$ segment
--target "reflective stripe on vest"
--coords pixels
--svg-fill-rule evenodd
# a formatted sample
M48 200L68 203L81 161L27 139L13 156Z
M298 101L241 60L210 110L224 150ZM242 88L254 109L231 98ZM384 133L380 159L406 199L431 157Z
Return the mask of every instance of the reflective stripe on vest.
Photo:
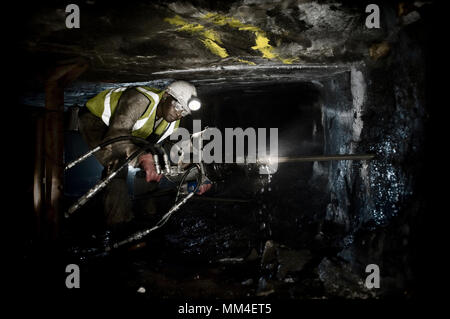
M155 110L160 100L159 95L155 93L145 89L141 87L136 87L137 90L147 96L152 97L154 101L154 105L151 111L147 117L138 120L133 127L133 131L140 129L146 122L150 118L152 114ZM102 115L102 119L105 124L109 126L109 121L111 117L112 113L112 108L110 100L111 100L111 94L113 93L125 91L128 88L124 87L115 89L111 89L107 94L105 98L103 111Z
M104 123L109 126L109 122L112 112L110 100L111 98L111 94L114 92L121 92L126 90L126 88L125 87L121 87L116 89L111 89L107 94L105 98L103 112L101 117Z
M150 102L144 113L134 124L132 128L132 135L137 137L146 138L153 133L161 136L157 143L161 142L169 136L179 126L179 120L168 124L164 119L160 124L155 127L155 119L157 107L164 91L160 91L149 87L135 87L136 90L147 97ZM118 104L121 96L128 87L120 87L103 91L96 96L87 101L86 104L91 113L97 116L109 127L111 116L113 115Z
M164 133L157 142L157 144L164 140L165 139L172 134L175 128L177 121L174 121L170 123L169 126Z
M154 105L151 111L147 117L137 120L134 126L133 127L133 131L140 129L152 115L155 110L157 109L157 105L159 104L160 99L159 95L155 93L145 89L141 87L136 87L137 90L145 95L149 95L153 98L154 102Z

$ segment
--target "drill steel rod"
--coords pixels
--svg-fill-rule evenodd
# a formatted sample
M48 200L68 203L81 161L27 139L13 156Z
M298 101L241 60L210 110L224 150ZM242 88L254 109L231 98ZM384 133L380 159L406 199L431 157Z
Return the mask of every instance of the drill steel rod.
M373 154L341 154L343 155L337 154L339 155L329 155L307 156L285 157L278 157L278 163L299 162L325 161L342 160L371 160L376 156Z
M210 197L204 196L200 196L202 197L194 197L194 200L203 201L225 202L234 203L249 203L253 201L250 199L228 198Z

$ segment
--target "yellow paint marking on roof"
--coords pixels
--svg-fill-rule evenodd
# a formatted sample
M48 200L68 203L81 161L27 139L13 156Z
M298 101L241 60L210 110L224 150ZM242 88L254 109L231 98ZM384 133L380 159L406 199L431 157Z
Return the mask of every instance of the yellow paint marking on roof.
M222 44L219 34L213 30L208 29L204 26L200 24L195 24L189 23L179 16L177 15L172 18L166 18L163 20L169 23L180 27L175 31L181 31L190 32L198 35L201 37L200 39L207 49L208 49L214 54L224 58L229 56L225 48L222 47L218 44Z
M269 44L269 40L265 35L265 34L259 32L255 32L256 39L255 40L256 45L252 47L252 49L257 50L258 50L262 53L264 58L272 59L279 58L279 56L273 52L274 48Z
M172 18L166 18L163 20L171 24L182 26L187 24L187 22L179 16L177 15Z
M300 60L299 57L294 57L292 58L285 58L281 60L284 64L291 64Z
M293 62L298 60L298 58L282 58L275 52L275 48L269 44L270 40L268 39L266 34L263 30L256 26L242 23L241 21L233 17L229 17L216 13L211 12L204 15L203 18L210 21L215 24L221 26L228 25L233 28L236 28L241 31L249 31L254 33L255 37L255 46L252 46L252 49L261 52L263 57L269 59L277 59L286 64L292 64Z
M251 65L256 65L254 62L242 59L238 59L239 62L245 63Z
M201 40L204 44L212 53L221 57L221 58L225 58L229 56L227 52L224 48L220 46L215 42L210 39L203 39Z
M217 43L223 44L222 43L222 42L219 35L215 31L207 29L204 32L203 30L203 35L208 39Z

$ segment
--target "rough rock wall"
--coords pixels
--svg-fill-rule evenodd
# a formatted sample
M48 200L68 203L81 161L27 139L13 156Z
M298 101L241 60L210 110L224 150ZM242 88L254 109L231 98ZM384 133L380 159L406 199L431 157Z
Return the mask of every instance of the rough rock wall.
M353 163L345 161L332 163L329 167L329 184L331 195L326 214L325 223L331 223L332 227L326 228L334 246L342 250L336 255L350 265L354 271L364 274L364 267L372 262L384 269L382 277L386 284L378 293L402 293L412 289L413 269L418 261L413 258L411 243L417 230L417 220L425 211L425 199L427 193L419 182L423 176L425 128L428 115L426 110L425 89L425 63L419 26L415 25L396 32L396 40L392 42L389 57L379 61L369 60L367 64L355 66L349 73L342 76L337 83L334 78L325 84L323 106L323 122L326 134L326 152L335 153L372 153L376 155L375 161ZM319 268L337 267L329 260L324 261ZM387 15L387 25L394 25L395 14ZM348 92L334 96L333 92Z

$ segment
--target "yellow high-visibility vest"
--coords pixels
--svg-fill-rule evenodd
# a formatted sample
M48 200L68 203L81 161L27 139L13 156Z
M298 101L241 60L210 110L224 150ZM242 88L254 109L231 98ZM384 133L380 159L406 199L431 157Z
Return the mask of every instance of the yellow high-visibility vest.
M150 102L145 112L136 122L132 129L132 135L138 137L146 139L149 135L153 133L159 136L162 135L157 143L159 143L171 134L179 125L179 120L169 123L163 119L155 129L156 109L165 91L145 86L136 87L136 89L148 98ZM94 97L87 101L86 105L90 112L101 119L108 127L110 119L116 108L121 95L128 87L120 87L103 91Z

